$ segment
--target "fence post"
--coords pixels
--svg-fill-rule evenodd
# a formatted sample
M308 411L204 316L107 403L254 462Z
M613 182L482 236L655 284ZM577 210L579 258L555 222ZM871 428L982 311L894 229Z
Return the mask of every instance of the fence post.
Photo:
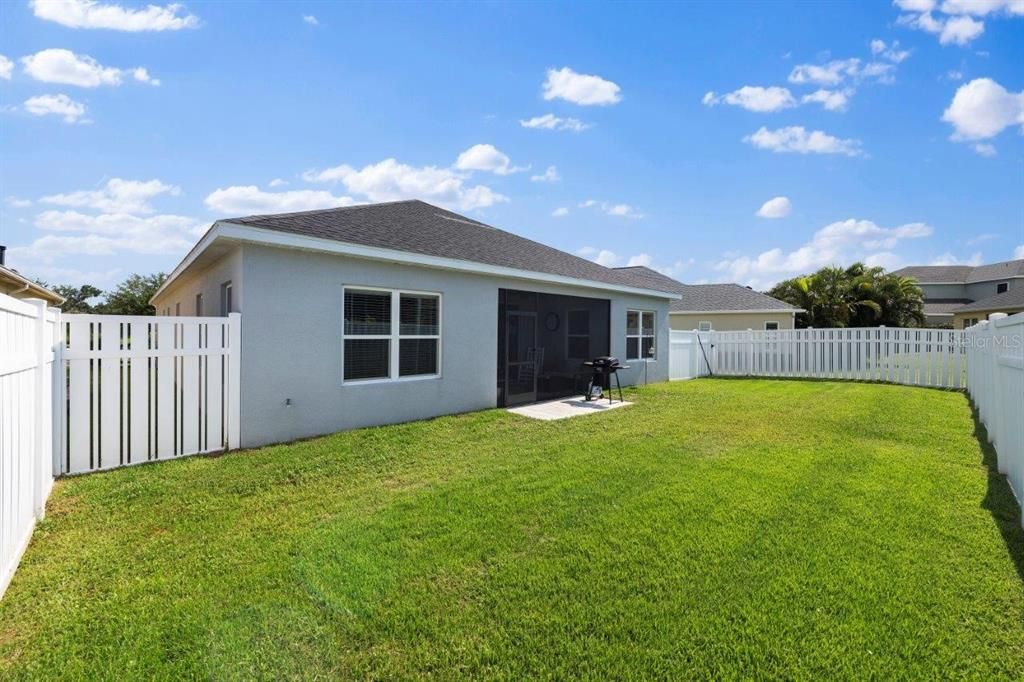
M65 338L62 315L62 311L58 308L53 308L54 324L51 341L54 355L51 372L51 399L53 419L51 436L53 440L52 453L52 476L57 477L66 473L66 438L67 430L66 415L67 401L66 390L67 386L64 356Z
M233 312L228 314L229 324L229 396L228 400L229 410L227 445L228 449L235 449L240 447L240 358L241 332L240 319L240 313Z
M47 454L45 446L47 436L45 428L48 420L44 418L48 407L44 402L46 377L46 356L50 348L47 342L46 325L47 306L45 301L40 299L27 299L26 302L36 307L35 332L35 349L33 425L33 454L32 458L33 484L33 513L39 521L45 516L45 476L50 475L49 467L42 466Z

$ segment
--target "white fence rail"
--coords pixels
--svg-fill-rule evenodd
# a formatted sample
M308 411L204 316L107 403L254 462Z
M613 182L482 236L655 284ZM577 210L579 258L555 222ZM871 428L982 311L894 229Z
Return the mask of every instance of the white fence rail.
M1010 317L1002 316L972 327L966 333L966 342L968 365L968 392L977 409L980 418L996 451L999 472L1006 475L1018 502L1024 501L1024 407L1024 312Z
M240 316L236 312L226 318L81 315L63 315L66 332L63 358L66 381L66 429L61 444L61 473L80 473L238 447L239 439L239 376Z
M0 597L4 593L27 545L36 521L43 517L45 503L52 485L55 464L52 449L54 438L53 408L54 374L52 370L58 343L59 311L47 309L43 301L18 300L0 293Z
M848 379L959 389L966 385L966 358L962 331L955 330L879 328L851 328L721 332L671 331L670 379L682 379L708 375Z

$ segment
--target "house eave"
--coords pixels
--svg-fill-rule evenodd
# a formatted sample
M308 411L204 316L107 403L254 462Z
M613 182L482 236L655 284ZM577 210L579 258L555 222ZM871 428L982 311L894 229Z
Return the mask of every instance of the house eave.
M795 308L789 308L785 309L748 309L726 310L698 310L670 311L669 315L710 315L733 314L792 314L805 312L805 309Z
M248 243L312 251L424 267L563 285L672 300L680 299L681 295L667 292L596 281L456 259L362 245L265 229L224 221L217 221L171 273L150 300L155 300L181 275L186 271L207 248L219 239L240 243Z

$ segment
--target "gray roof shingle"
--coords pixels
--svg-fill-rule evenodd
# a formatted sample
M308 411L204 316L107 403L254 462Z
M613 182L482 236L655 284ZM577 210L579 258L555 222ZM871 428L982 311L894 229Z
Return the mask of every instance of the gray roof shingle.
M951 312L958 313L989 311L1000 311L1009 312L1024 309L1024 286L1017 286L1006 291L953 309Z
M355 244L486 264L628 287L646 288L621 272L418 200L408 200L292 213L250 216L220 221L229 223Z
M894 271L893 274L914 278L920 282L931 283L959 283L966 284L999 280L1014 277L1024 276L1024 259L1014 260L978 266L953 265L945 266L910 266Z
M686 312L768 310L791 311L798 310L794 306L746 287L734 283L690 285L679 282L650 268L642 266L631 266L614 269L632 279L636 286L666 291L680 294L683 298L670 302L670 312Z

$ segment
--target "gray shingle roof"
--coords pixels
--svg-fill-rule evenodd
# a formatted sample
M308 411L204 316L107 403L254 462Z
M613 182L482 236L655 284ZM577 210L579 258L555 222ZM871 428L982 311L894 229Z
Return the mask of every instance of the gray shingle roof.
M914 278L920 282L931 283L972 283L992 281L1020 276L1024 276L1024 259L1014 260L978 266L965 266L961 265L945 266L910 266L897 270L893 274Z
M954 310L966 304L972 302L968 299L935 299L924 302L924 313L927 316L940 315L948 315L952 314Z
M418 200L408 200L293 213L249 216L221 221L231 223L348 243L493 265L629 287L638 287L637 281L615 270Z
M1024 309L1024 286L1017 286L1006 291L953 309L953 313L962 313L980 311L998 311L1009 312Z
M627 276L638 286L681 294L682 299L670 302L670 312L733 311L762 310L794 311L798 309L787 303L735 283L690 285L679 282L650 268L639 266L632 266L614 269Z

